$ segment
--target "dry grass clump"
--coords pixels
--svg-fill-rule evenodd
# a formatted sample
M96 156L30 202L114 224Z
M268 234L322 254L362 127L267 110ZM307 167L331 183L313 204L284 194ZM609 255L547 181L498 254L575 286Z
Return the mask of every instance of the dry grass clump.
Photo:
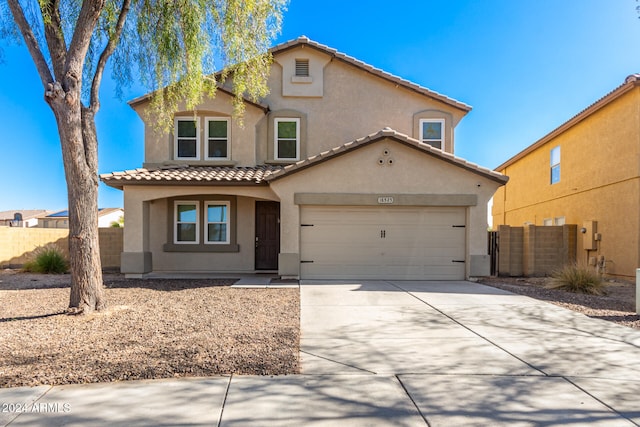
M597 295L606 295L605 283L600 275L592 269L575 264L571 264L566 266L552 274L551 278L546 285L547 288L564 290L570 292Z
M23 270L26 272L50 274L63 274L67 272L69 268L69 264L58 248L52 244L38 248L35 252L35 258L24 265Z

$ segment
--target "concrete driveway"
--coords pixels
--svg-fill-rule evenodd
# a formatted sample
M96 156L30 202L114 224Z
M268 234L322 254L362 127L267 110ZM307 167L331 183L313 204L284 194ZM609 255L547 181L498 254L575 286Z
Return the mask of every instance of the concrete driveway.
M397 425L457 426L462 425L596 425L619 426L640 424L640 331L589 318L553 305L470 282L417 282L395 281L336 283L309 281L301 283L302 374L324 377L339 375L340 382L348 382L354 390L374 390L376 381L395 391L385 399L379 399L375 393L352 393L342 398L355 400L374 414L385 409L394 410Z
M302 282L301 287L301 375L277 376L228 376L61 386L47 386L0 389L0 426L192 426L474 426L640 426L640 331L598 320L522 296L468 282L379 282Z

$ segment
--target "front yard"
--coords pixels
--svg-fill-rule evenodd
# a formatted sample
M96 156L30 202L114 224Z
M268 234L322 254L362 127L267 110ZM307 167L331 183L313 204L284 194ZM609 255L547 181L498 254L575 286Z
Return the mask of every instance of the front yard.
M4 271L0 277L0 387L50 385L226 374L291 374L299 371L299 293L297 289L237 289L229 287L230 281L212 280L125 280L120 275L105 276L106 292L109 306L107 310L86 316L69 316L64 313L69 297L69 276L30 275Z

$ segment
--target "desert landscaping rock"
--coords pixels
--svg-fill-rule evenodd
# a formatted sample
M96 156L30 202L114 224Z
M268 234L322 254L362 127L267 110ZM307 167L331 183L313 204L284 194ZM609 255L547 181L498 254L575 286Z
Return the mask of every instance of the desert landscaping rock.
M575 293L554 289L545 289L546 278L524 278L498 277L481 279L480 283L541 300L584 314L590 317L609 321L640 330L640 316L636 314L635 305L635 284L628 282L612 280L608 280L606 284L606 295L601 296Z
M0 387L71 384L159 378L206 376L230 373L264 375L297 373L299 369L299 293L297 289L232 289L232 280L126 280L120 275L104 275L108 306L106 310L83 316L70 316L64 313L68 304L70 277L66 275L33 275L4 270L0 275Z

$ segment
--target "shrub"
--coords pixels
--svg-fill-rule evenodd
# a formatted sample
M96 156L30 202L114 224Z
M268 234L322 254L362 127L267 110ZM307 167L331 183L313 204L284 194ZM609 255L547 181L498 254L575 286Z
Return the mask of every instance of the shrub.
M573 264L568 265L553 273L546 287L552 289L559 289L571 292L598 295L606 295L605 284L600 275L593 270L583 266Z
M28 262L24 265L23 270L29 272L52 274L60 274L68 272L68 263L58 248L52 245L39 248L36 251L34 260Z

